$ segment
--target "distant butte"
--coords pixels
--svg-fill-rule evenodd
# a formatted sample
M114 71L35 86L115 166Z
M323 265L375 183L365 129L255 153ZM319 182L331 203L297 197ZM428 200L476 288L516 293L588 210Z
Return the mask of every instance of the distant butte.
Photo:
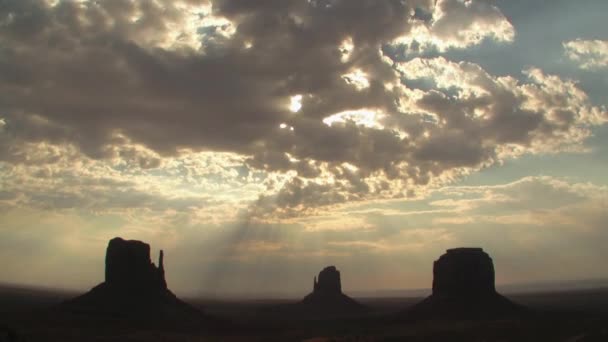
M335 266L328 266L321 271L318 276L314 278L313 287L313 292L307 295L298 305L302 311L312 314L325 315L357 314L367 311L367 307L363 305L346 295L342 293L341 280L340 273Z
M118 237L110 240L106 251L105 268L105 281L95 287L85 294L63 303L61 307L72 312L133 317L161 317L184 318L188 316L203 315L200 311L177 298L167 287L163 259L165 254L161 250L157 266L150 261L150 246L144 242L132 240L125 240Z
M511 316L524 312L525 308L512 302L498 293L495 288L495 277L493 261L488 254L484 252L482 248L457 248L449 250L433 263L433 294L417 304L407 312L408 316L414 318L451 318L455 319L488 318Z

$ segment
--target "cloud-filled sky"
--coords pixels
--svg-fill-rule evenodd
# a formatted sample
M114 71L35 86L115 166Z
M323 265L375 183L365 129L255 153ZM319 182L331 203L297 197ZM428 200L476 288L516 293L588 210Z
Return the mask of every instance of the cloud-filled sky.
M608 220L608 34L605 29L606 1L482 0L78 0L8 0L0 3L0 259L11 260L0 276L0 282L86 289L102 280L104 247L112 236L143 240L166 252L167 283L179 294L305 294L313 277L323 266L334 264L341 270L345 290L401 289L430 287L432 263L447 247L482 246L494 259L499 284L608 277L605 267Z

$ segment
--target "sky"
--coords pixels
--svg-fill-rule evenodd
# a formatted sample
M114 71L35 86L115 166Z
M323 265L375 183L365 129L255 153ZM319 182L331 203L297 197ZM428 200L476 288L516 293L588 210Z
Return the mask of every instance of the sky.
M114 236L151 243L153 261L163 248L168 285L178 294L230 296L303 295L311 290L313 277L326 265L337 265L345 291L430 288L433 262L449 247L482 246L494 260L497 285L608 278L608 226L608 32L605 25L606 0L153 0L7 0L0 2L0 259L3 263L0 282L85 290L103 281L105 247Z

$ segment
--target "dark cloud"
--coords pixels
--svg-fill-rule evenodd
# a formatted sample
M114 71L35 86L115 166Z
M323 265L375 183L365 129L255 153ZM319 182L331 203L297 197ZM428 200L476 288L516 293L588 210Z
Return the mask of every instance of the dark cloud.
M248 168L273 172L298 174L281 188L260 198L261 207L299 209L373 197L404 196L407 191L464 168L476 168L499 158L505 148L533 149L539 144L560 138L579 143L584 135L579 126L593 124L576 114L582 110L592 111L580 96L573 100L544 82L558 82L540 75L537 85L521 85L489 75L473 64L451 65L448 60L437 59L397 71L400 67L382 53L382 47L429 24L420 13L435 13L431 35L467 46L478 41L475 37L491 37L505 41L511 29L498 8L483 1L468 2L419 0L415 1L330 0L322 1L273 0L161 1L154 2L123 0L74 2L60 1L54 5L34 0L4 1L0 8L0 114L5 121L0 137L6 143L0 150L0 158L16 163L15 146L28 143L72 144L93 159L125 158L136 162L142 169L162 166L162 159L189 151L233 152L248 157ZM440 80L442 64L454 69L460 80L448 89L438 83L435 91L412 90L401 83L402 79L427 77ZM367 85L359 88L345 81L355 70L364 73ZM302 94L302 108L297 114L289 110L290 98ZM358 120L355 113L377 113L372 123ZM345 118L327 125L324 120L341 112ZM503 31L488 30L493 22L500 22ZM486 113L479 116L472 115L477 109ZM553 111L543 108L550 103ZM456 97L451 91L460 88Z

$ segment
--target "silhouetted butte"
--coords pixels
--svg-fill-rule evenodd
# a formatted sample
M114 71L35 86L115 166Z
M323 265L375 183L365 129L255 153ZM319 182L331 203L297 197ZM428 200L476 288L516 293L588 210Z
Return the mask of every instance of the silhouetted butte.
M328 266L321 271L318 276L314 278L313 287L313 292L308 295L298 304L301 310L310 314L327 315L358 314L367 311L367 307L363 305L346 295L342 293L341 280L340 273L335 266Z
M412 318L491 318L515 315L526 311L523 307L512 302L496 292L494 267L493 262L489 255L480 248L457 248L449 250L433 263L433 290L432 295L416 305L406 313Z
M110 240L106 251L105 270L105 282L98 285L85 294L64 303L62 307L73 312L116 315L121 316L148 317L150 316L180 318L202 315L200 311L180 300L167 288L163 261L164 255L161 249L157 267L150 259L150 246L144 242L132 240L124 240L118 237Z

